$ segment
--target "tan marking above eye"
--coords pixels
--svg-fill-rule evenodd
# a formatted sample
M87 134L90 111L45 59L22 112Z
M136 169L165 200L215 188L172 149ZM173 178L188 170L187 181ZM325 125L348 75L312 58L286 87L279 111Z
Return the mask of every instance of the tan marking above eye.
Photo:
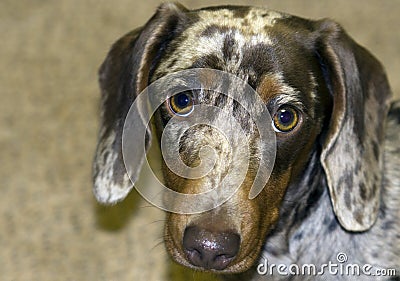
M272 74L267 74L266 76L265 74L259 85L257 88L257 91L262 99L266 102L274 96L281 92L282 85L281 85L279 80L277 76Z
M278 95L282 94L289 95L295 95L299 92L297 90L290 86L285 82L283 74L279 72L275 73L268 73L263 76L261 81L257 88L257 91L263 100L267 102Z

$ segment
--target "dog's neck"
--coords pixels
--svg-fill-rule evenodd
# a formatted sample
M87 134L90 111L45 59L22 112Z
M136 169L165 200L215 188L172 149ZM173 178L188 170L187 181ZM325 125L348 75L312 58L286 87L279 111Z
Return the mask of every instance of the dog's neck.
M284 255L289 252L290 244L291 240L302 240L302 234L298 230L307 218L314 213L321 207L321 202L326 201L330 204L327 190L325 175L321 166L318 160L319 154L315 149L310 158L310 160L306 168L298 178L299 180L289 185L280 210L280 217L276 226L267 237L267 242L264 250L275 256ZM333 218L322 218L329 221ZM330 205L326 207L331 208Z
M280 211L280 217L276 226L266 238L266 242L260 260L267 258L270 263L281 264L301 264L312 263L317 265L329 262L337 263L337 255L344 252L348 257L350 262L362 265L375 260L377 264L381 264L385 259L388 269L391 264L394 268L396 262L395 254L399 246L395 245L385 249L385 243L396 241L393 232L387 233L382 230L388 222L393 221L399 218L399 208L394 206L388 206L382 202L389 201L387 197L399 195L395 194L387 194L389 190L396 190L390 187L390 183L385 183L382 187L381 207L378 219L372 228L364 232L355 233L345 230L337 220L332 207L325 175L319 161L317 150L311 155L309 163L300 178L301 180L289 186ZM381 253L380 260L376 259L377 253ZM370 241L377 241L375 245L371 245Z

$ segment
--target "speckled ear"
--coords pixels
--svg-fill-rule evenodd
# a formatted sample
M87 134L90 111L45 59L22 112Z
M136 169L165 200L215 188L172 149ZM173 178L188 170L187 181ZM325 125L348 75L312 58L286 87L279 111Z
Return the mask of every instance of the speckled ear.
M318 35L317 46L317 51L323 71L325 79L333 97L333 109L325 143L324 144L321 159L326 175L334 211L339 221L344 228L350 231L363 231L369 229L375 222L380 204L380 190L382 178L383 146L385 123L391 95L390 88L383 67L370 53L351 39L339 25L329 20L315 22Z
M145 151L149 148L151 137L150 127L146 128L146 149L142 147L137 148L141 155L137 159L141 159L130 173L131 179L130 181L124 164L122 152L122 137L125 118L130 108L138 94L147 87L149 80L149 75L165 48L179 22L183 17L186 8L178 4L168 3L161 5L155 14L144 27L133 31L120 39L114 44L99 71L99 80L102 94L101 115L101 123L98 143L93 168L94 194L99 202L109 204L115 203L124 199L132 188L139 175L142 164L145 158ZM146 105L139 105L138 111L146 115Z

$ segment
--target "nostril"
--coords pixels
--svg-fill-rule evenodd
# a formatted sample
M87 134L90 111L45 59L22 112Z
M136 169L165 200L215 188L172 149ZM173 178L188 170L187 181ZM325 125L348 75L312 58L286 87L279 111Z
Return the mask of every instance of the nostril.
M224 255L220 255L216 256L215 261L216 268L214 269L219 269L218 266L223 268L220 269L226 268L225 267L232 261L235 256L236 255L230 256L232 255L228 255L222 254Z
M240 245L240 236L232 231L217 231L213 232L196 226L186 227L183 239L183 245L187 260L193 265L207 269L224 270L236 256L239 251Z
M202 255L201 252L195 249L185 249L186 255L189 261L191 261L191 263L197 265L195 264L200 264L202 259Z

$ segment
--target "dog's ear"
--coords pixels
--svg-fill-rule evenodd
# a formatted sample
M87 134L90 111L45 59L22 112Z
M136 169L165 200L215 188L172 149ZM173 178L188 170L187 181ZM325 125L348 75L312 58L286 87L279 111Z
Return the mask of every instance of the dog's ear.
M160 6L155 14L144 27L133 31L120 39L114 44L99 71L99 81L102 94L101 121L99 139L95 156L93 172L94 194L99 202L110 204L123 200L132 188L139 175L142 164L145 158L145 148L137 147L139 155L137 159L141 159L130 173L131 179L130 181L124 164L122 152L122 137L125 118L136 97L146 88L149 82L149 75L174 33L179 21L187 10L181 4L167 3ZM151 136L150 128L147 126L145 140L147 150L150 144ZM138 111L146 115L146 105L139 105ZM142 119L138 124L142 121L144 127L148 125Z
M370 53L351 39L339 25L329 20L316 21L317 39L317 53L325 80L333 98L333 107L330 122L325 141L322 149L321 160L326 176L334 211L339 221L344 228L350 231L363 231L369 229L374 223L377 217L380 203L380 189L382 182L383 146L385 123L390 101L391 91L383 67Z

